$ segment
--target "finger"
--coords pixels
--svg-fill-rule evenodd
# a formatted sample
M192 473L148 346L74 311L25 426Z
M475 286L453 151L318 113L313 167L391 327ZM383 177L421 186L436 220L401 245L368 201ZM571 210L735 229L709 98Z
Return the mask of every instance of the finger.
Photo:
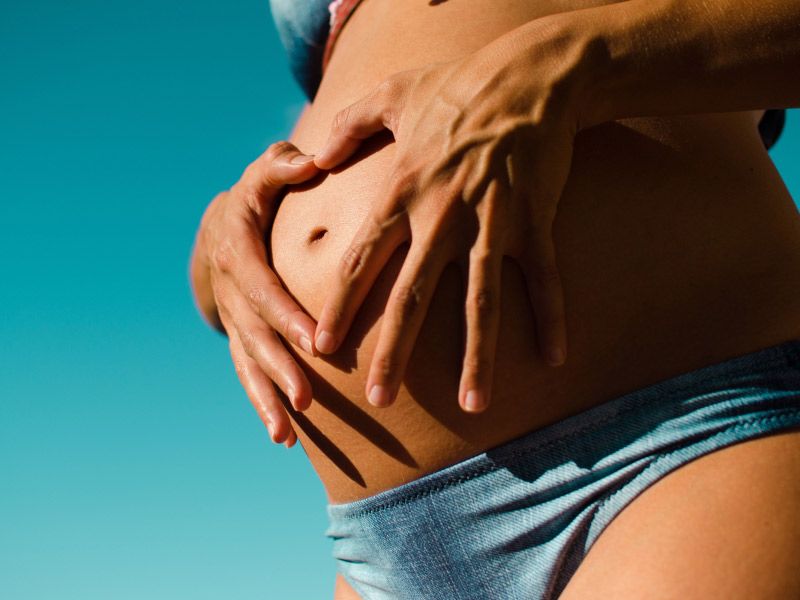
M288 439L294 434L292 426L285 409L276 392L271 381L265 376L256 362L250 357L246 353L237 334L231 325L232 334L229 338L229 347L237 375L258 415L269 431L272 441L282 443Z
M314 160L317 167L324 169L331 169L351 156L363 141L383 129L388 129L395 132L397 118L401 109L400 104L402 100L402 80L398 77L389 77L365 97L341 110L334 116L329 137L322 149L316 153Z
M239 182L228 192L238 201L233 204L240 212L234 221L236 228L236 233L217 245L217 249L212 259L219 271L231 274L242 292L261 317L286 338L313 356L312 340L316 324L297 304L284 289L268 265L263 237L263 232L272 217L276 192L285 184L303 182L318 171L311 157L304 155L290 142L282 141L273 144L255 161L248 166ZM303 159L302 164L291 164L298 159Z
M312 397L311 387L304 373L273 330L254 314L244 298L233 292L225 310L236 316L230 320L247 355L254 359L264 373L271 381L275 382L289 399L295 410L302 411L310 406Z
M500 305L502 266L504 253L501 239L498 234L505 221L500 204L508 199L503 196L508 190L495 179L488 184L484 204L484 218L476 240L470 252L466 298L466 342L459 393L459 403L464 410L470 412L480 412L486 409L490 401L500 317Z
M360 306L381 271L400 244L409 238L410 232L406 213L401 203L396 200L396 195L390 194L389 200L368 215L339 263L338 276L334 278L331 291L321 312L317 325L314 340L315 348L320 352L325 354L334 353L344 339Z
M567 349L565 309L563 288L556 262L555 248L552 233L552 221L542 224L534 224L532 231L532 238L522 258L522 266L527 282L531 302L534 312L540 352L549 366L559 366L565 362Z
M417 243L413 242L390 295L384 314L378 339L371 363L365 391L370 404L381 407L388 406L394 401L402 380L416 340L442 272L454 253L451 249L452 243L444 236L439 236L433 233Z
M290 447L294 446L297 441L297 435L293 428L289 435L284 443L287 448L292 448Z
M314 161L314 155L304 155L295 145L290 142L283 140L274 143L244 170L243 175L231 191L238 186L242 188L248 193L254 195L259 202L271 202L284 185L304 182L317 174L319 170Z
M266 249L260 236L251 230L240 236L235 244L237 256L231 267L230 274L234 280L236 286L247 299L250 305L267 324L296 346L303 349L308 354L314 356L313 341L316 328L314 320L306 314L284 288L277 276L270 268L266 258Z

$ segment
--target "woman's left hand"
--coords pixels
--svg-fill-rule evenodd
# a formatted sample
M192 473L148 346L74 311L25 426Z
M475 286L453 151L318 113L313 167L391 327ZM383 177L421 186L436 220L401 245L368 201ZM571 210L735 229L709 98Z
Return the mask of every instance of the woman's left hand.
M466 411L479 412L489 403L499 322L501 268L504 255L518 260L525 275L534 312L540 350L553 367L562 363L566 355L566 330L563 295L552 234L557 205L570 168L574 138L579 128L578 103L584 57L545 28L539 41L511 32L465 58L401 72L386 80L370 94L336 114L329 140L314 160L319 168L330 169L350 156L363 140L385 128L392 130L397 146L391 169L376 202L343 257L339 275L318 320L314 343L320 352L331 353L339 346L366 294L395 249L410 238L410 247L388 302L367 381L366 394L372 404L385 407L393 401L402 380L411 351L443 269L449 262L460 262L468 272L466 304L466 343L458 400Z

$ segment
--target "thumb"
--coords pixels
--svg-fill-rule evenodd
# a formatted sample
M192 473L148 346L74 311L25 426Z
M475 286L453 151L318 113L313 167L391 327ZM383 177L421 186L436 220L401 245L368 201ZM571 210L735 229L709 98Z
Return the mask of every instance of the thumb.
M303 182L317 174L318 169L314 163L314 156L303 154L293 143L286 141L280 141L274 143L257 159L247 167L242 177L242 182L261 194L274 192L285 185Z

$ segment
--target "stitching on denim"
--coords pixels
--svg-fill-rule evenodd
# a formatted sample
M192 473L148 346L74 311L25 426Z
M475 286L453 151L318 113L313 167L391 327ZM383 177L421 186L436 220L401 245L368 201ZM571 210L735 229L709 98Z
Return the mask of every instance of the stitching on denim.
M372 514L413 502L439 492L455 485L463 483L482 475L504 468L506 466L493 464L476 468L461 475L450 477L433 486L395 500L382 503L375 506L357 510L340 518L350 519L368 514ZM592 427L599 426L612 421L638 407L637 405L619 411L612 416L573 431L563 436L533 447L528 447L511 453L508 458L519 458L535 450L539 450L561 444ZM716 436L738 427L748 427L754 424L771 420L779 420L788 418L792 416L800 416L800 412L789 408L790 412L772 416L755 418L737 423L720 431ZM678 449L656 455L651 463L636 476L639 477L660 459L677 451ZM612 498L624 488L620 488L603 501L598 507L598 511Z
M350 514L344 515L344 518L351 518L380 511L412 502L424 498L454 485L466 482L479 476L504 468L505 465L492 464L475 467L460 475L455 475L447 478L433 486L393 501L388 501L373 507L359 509ZM589 429L607 424L640 407L641 405L637 404L621 410L609 417L589 423L584 426L543 443L516 450L507 455L508 460L522 457L534 451L541 450L563 443Z
M738 429L748 429L754 425L771 421L784 422L800 416L800 410L787 409L783 413L762 417L754 418L739 422L725 428L701 441L706 441ZM667 452L657 454L647 466L643 469L632 479L604 499L598 506L595 512L595 515L618 494L625 490L630 484L657 465L663 459L687 447L683 446ZM745 440L733 440L730 444L712 449L697 456L692 457L685 463L678 465L663 475L664 477L689 462ZM776 429L763 432L765 436L777 431Z
M654 388L662 382L657 382L629 393L631 394L642 394L638 397L631 398L631 405L620 409L611 415L595 421L591 421L578 428L551 440L510 452L503 458L514 459L522 457L534 451L543 450L555 445L562 444L574 437L590 429L597 428L617 420L628 413L643 408L651 399L645 391ZM344 515L344 518L351 518L365 514L379 512L387 508L397 506L423 498L453 485L465 482L485 474L504 468L504 465L491 464L472 468L460 475L448 477L434 486L395 500L381 503L373 507L358 509L350 514ZM694 382L687 382L681 386L663 393L666 400L681 394L688 387L693 386ZM626 398L630 394L625 394L608 401L609 403ZM552 424L554 426L568 419L585 414L579 413ZM605 404L600 404L593 408L601 408ZM545 425L542 429L549 427Z

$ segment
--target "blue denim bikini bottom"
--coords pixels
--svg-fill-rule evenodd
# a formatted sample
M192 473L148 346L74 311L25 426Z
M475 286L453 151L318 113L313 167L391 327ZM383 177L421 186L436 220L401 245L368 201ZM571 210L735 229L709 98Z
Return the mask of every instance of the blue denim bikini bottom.
M793 340L672 377L624 395L408 483L351 503L327 505L330 524L325 535L333 540L333 552L340 573L364 600L415 599L513 600L556 599L603 530L638 495L668 473L701 456L742 441L800 426L800 340Z

